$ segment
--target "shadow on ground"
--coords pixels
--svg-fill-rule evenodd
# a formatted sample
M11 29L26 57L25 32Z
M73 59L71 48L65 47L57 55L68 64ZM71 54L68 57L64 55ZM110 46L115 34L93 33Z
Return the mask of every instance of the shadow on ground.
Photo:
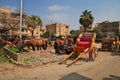
M93 80L89 78L79 74L75 72L73 72L69 74L64 76L60 79L58 80Z
M78 60L87 62L89 58L87 57L89 56L83 57L85 55L87 55L85 54L82 56L81 55L81 59L80 57ZM76 54L77 55L72 55L69 59L69 60L73 60L79 56L79 53L78 55Z
M110 75L108 75L110 76L102 79L104 80L120 80L120 76Z

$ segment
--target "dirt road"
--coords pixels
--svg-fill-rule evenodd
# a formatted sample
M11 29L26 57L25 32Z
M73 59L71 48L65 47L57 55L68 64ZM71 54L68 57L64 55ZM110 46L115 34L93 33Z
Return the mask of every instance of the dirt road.
M99 55L96 61L92 62L85 62L85 60L80 60L76 62L76 63L71 66L67 68L65 64L59 65L58 62L52 63L48 63L50 64L35 67L27 68L29 67L24 67L16 66L12 64L8 63L4 63L0 64L0 80L120 80L120 55L116 55L112 56L110 52L99 52ZM68 60L67 63L68 63L72 60Z

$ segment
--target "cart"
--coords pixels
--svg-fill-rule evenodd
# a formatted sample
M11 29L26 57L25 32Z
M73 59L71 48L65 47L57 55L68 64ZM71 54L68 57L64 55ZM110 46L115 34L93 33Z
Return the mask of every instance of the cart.
M61 64L65 62L72 56L77 54L78 55L77 58L76 58L69 64L66 66L68 67L72 65L74 63L85 54L87 54L88 52L89 56L89 60L90 60L94 61L96 58L98 54L98 48L94 45L96 44L95 41L96 37L96 33L88 32L84 32L80 34L77 39L76 43L73 48L74 48L73 51L74 52L72 52L68 55L61 61L58 63Z
M114 39L110 38L103 38L102 41L102 51L113 51L113 45Z

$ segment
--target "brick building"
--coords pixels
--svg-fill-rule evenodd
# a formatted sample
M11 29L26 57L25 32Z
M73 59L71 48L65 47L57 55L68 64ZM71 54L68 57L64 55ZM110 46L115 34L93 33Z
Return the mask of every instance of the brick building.
M104 33L106 35L110 35L115 36L116 32L119 31L120 31L120 21L113 22L105 21L106 22L98 23L96 29L101 29Z
M70 32L69 29L69 25L58 23L54 23L56 24L52 24L46 25L46 31L48 31L52 34L56 34L54 35L59 36L61 35L62 36L67 36L71 33L68 32Z

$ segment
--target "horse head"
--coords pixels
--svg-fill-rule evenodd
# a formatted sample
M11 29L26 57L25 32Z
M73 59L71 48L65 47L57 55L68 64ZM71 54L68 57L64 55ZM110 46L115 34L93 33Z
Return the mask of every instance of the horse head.
M10 41L3 40L5 39L0 38L0 46L1 48L5 46L6 45L10 46L11 48L12 44Z
M17 38L16 38L14 42L13 40L12 46L13 46L17 48L18 48L19 51L23 51L24 47L25 47L24 44L24 40Z
M61 40L57 38L55 41L55 42L58 46L62 43L60 42Z

